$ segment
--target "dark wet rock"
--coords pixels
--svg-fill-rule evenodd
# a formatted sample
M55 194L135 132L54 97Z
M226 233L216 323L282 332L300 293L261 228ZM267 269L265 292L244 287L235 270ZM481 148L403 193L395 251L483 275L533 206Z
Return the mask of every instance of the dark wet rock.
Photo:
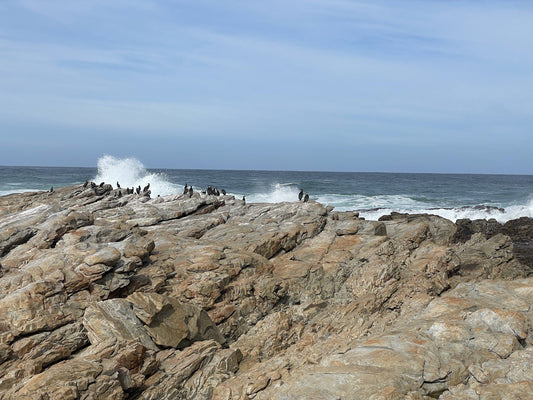
M521 218L513 220L507 222L503 225L502 232L510 237L513 243L513 250L515 255L522 264L530 269L533 268L533 218Z

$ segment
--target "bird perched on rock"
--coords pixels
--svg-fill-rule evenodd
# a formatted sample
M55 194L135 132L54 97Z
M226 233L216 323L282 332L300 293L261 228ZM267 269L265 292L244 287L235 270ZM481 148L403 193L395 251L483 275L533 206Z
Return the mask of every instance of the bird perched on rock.
M117 182L116 184L118 189L122 188L121 187L118 181Z
M221 192L222 195L226 195L226 190L224 189L222 189Z
M193 189L191 185L188 190L189 197L192 197L193 195Z
M148 191L150 187L150 183L149 183L143 188L143 192L144 192Z
M246 204L246 200L244 195L242 199L242 200L244 204L245 206Z
M298 200L301 201L303 197L303 189L300 189L300 191L298 195Z
M50 192L54 192L54 190L53 186L51 186L50 191Z
M304 197L303 202L308 202L309 200L309 193L308 195L307 191Z
M189 189L188 188L188 184L186 184L184 188L183 194L187 194Z
M84 189L85 188L88 186L89 182L87 179L83 185Z

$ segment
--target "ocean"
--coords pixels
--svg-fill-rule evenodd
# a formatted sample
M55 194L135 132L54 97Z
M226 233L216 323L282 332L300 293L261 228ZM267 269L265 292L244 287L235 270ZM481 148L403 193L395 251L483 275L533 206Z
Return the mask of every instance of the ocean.
M106 155L99 159L95 168L64 167L30 167L0 166L0 195L28 191L49 190L51 186L60 187L82 183L86 180L110 183L115 187L117 181L124 187L134 187L151 183L152 196L182 193L185 184L192 185L195 191L210 185L240 198L245 195L247 202L269 202L297 201L298 193L300 188L309 193L310 199L333 207L339 211L358 211L363 218L374 220L393 211L399 212L436 214L454 221L461 218L493 218L502 223L520 217L533 217L533 175L432 174L416 173L385 173L277 171L163 169L147 169L139 160L132 158L121 159Z

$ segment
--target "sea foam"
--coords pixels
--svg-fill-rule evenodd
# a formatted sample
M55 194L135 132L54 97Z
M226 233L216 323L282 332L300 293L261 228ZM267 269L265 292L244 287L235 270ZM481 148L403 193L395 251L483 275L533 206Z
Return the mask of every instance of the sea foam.
M118 181L122 188L142 186L143 189L149 182L152 198L158 195L162 196L179 193L180 186L170 182L166 178L164 174L149 172L141 162L134 158L116 158L109 155L105 155L99 159L97 165L98 169L96 177L93 179L97 184L101 182L109 183L115 188Z
M522 217L528 217L533 218L533 200L525 205L520 205L510 206L504 209L489 207L478 206L472 207L448 208L403 208L399 207L393 208L381 208L361 211L360 216L370 220L377 220L382 216L395 212L413 214L430 214L437 215L455 222L460 219L468 219L472 220L479 219L494 219L500 223L504 223L508 221Z
M254 203L269 203L290 202L295 201L298 197L299 191L295 184L275 183L269 190L265 192L252 193L246 196L248 201Z

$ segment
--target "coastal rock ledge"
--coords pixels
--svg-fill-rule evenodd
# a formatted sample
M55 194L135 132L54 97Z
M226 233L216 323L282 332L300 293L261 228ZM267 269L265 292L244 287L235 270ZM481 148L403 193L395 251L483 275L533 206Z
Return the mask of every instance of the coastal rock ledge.
M525 218L502 225L494 221L451 221L432 215L393 214L379 221L366 221L353 212L337 212L318 203L247 204L231 196L181 195L153 198L109 189L98 191L78 185L49 191L0 196L0 399L168 400L175 399L422 399L465 400L533 398L533 222Z

